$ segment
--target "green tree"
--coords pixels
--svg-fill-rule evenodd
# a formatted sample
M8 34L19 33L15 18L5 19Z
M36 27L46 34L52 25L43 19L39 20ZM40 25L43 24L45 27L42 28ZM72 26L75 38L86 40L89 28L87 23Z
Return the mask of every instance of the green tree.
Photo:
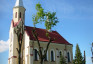
M76 48L75 55L73 63L76 64L83 64L83 58L78 44L77 43Z
M34 37L35 37L36 40L38 45L39 50L38 53L40 61L40 64L43 64L43 60L45 59L47 51L49 47L49 45L51 42L52 41L56 39L54 38L55 39L51 39L50 35L49 37L49 32L47 31L52 30L50 29L56 25L57 22L58 24L58 20L56 16L55 17L56 13L54 12L50 13L52 12L44 12L44 10L41 5L42 4L37 3L39 4L36 4L36 9L37 11L35 15L33 15L32 19L33 17L33 20L34 28L32 32ZM43 54L40 43L38 39L38 36L35 30L36 24L41 23L44 22L46 29L46 35L49 40L46 47L44 54Z
M60 64L67 64L66 61L66 60L62 54L61 53L60 60Z

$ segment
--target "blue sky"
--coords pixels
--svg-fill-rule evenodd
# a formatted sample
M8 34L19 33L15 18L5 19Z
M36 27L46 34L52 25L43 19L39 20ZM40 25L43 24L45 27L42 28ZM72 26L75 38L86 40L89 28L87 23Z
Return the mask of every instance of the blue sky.
M46 11L56 12L57 16L59 20L59 23L53 28L52 29L52 30L56 30L58 32L69 42L73 44L73 56L75 53L75 49L77 42L79 45L83 56L83 52L85 49L86 53L86 60L87 64L92 64L91 62L91 58L89 57L93 56L91 54L91 44L93 41L93 0L23 0L24 4L24 6L26 9L25 24L29 26L33 26L32 17L33 13L34 15L36 11L35 8L35 4L39 2L43 5L42 6L45 10ZM0 63L3 64L8 64L8 44L10 24L12 19L13 13L13 8L15 4L15 1L17 0L0 0L0 23L1 21L0 26ZM42 22L42 24L38 24L37 27L41 28L45 28L43 24Z

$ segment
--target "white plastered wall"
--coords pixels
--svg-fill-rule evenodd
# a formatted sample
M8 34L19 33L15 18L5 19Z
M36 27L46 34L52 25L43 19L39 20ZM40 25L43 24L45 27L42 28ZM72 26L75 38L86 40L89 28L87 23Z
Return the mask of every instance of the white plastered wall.
M9 60L8 64L17 64L18 60L17 62L18 58L18 56L17 58L18 54L18 53L16 49L18 46L17 37L15 33L14 32L14 27L12 26L12 22L11 24L9 34L9 41L10 39L9 44Z
M29 64L30 63L29 60L30 49L29 48L30 44L28 43L30 42L29 37L26 33L25 31L25 44L24 42L25 46L25 64Z

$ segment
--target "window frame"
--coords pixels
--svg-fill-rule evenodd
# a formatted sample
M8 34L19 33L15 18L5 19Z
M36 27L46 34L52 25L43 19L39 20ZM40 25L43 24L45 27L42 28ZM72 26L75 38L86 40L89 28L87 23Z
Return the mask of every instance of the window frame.
M17 11L15 14L15 18L17 18Z
M39 49L35 48L33 50L33 57L34 61L38 61L39 60L39 56L37 52L37 59L35 59L35 50L39 51L37 50Z
M53 61L55 61L55 52L52 48L50 51L50 59L51 63ZM51 51L53 51L53 56L54 56L52 61L51 59Z
M63 55L63 54L62 50L59 50L59 57L62 55ZM61 51L61 55L60 54Z
M22 17L22 13L20 12L19 14L19 18L21 18Z
M45 60L44 58L44 61L48 61L48 49L46 55L47 59ZM43 52L43 54L45 50L44 48Z
M68 52L69 54L69 61L67 62L71 62L71 55L70 51L67 51L67 61L68 59Z

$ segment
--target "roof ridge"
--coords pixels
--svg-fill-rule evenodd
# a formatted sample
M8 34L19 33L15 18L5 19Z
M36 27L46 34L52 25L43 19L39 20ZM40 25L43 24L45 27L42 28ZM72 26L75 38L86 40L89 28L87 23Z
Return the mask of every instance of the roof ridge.
M34 27L37 29L39 29L46 30L46 29ZM25 26L31 28L29 27L35 28L31 26L26 26L25 24ZM52 32L56 32L58 31L52 30Z

